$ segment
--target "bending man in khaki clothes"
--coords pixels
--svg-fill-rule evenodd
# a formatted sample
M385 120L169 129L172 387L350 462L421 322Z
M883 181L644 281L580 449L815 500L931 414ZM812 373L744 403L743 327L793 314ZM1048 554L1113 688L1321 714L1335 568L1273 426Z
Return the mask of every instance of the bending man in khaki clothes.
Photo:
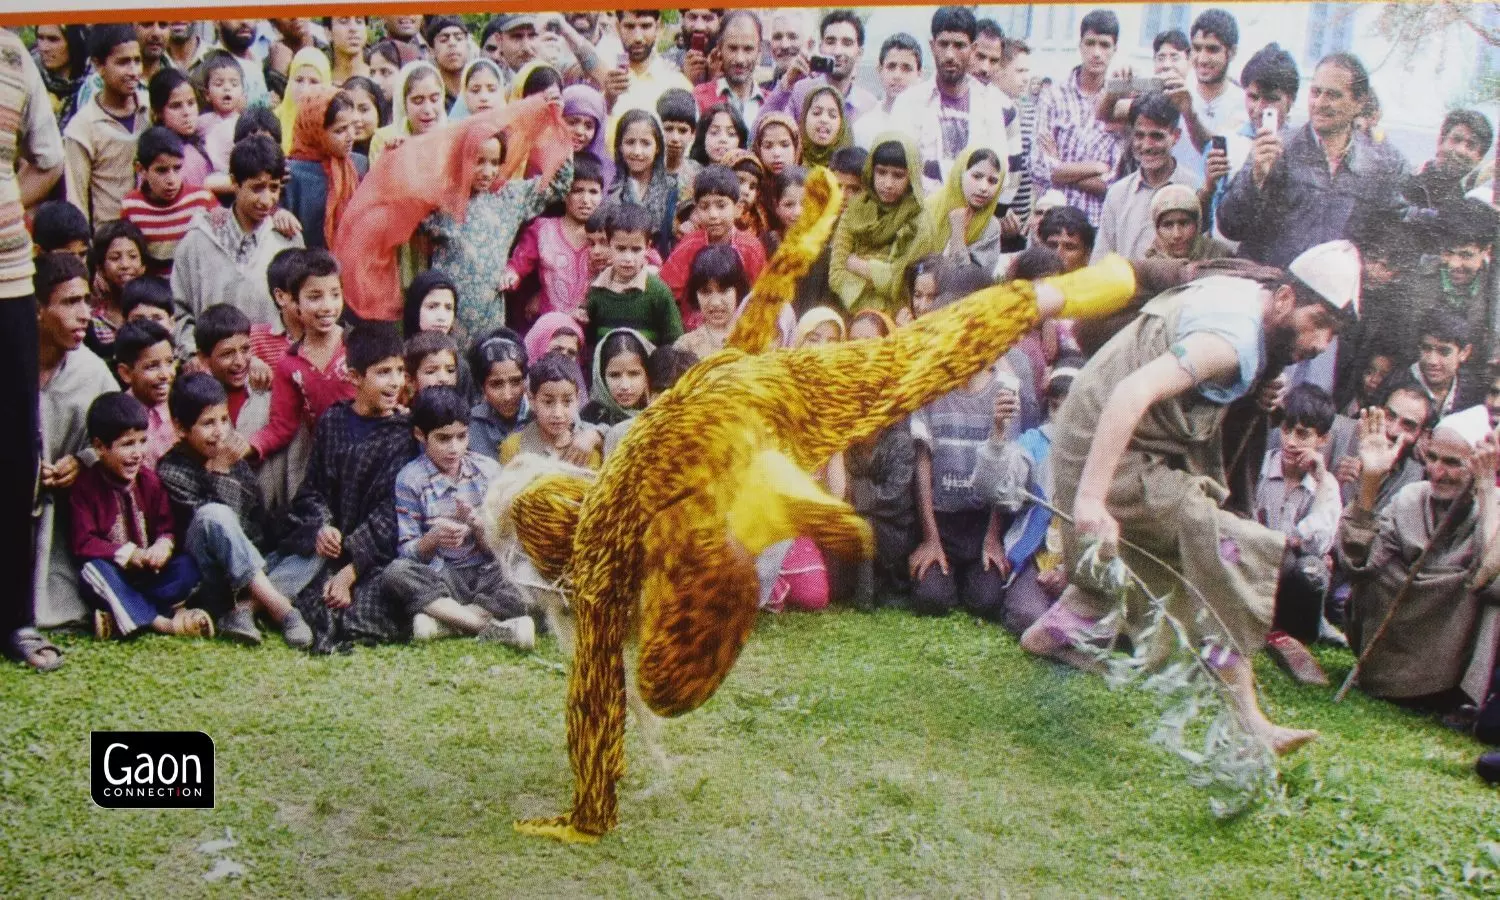
M1119 555L1156 595L1172 594L1167 611L1194 634L1231 693L1241 724L1277 753L1286 753L1317 737L1317 733L1275 726L1258 707L1249 655L1266 643L1285 544L1283 535L1219 508L1228 493L1223 466L1222 425L1229 403L1248 393L1271 364L1310 359L1328 347L1343 324L1357 317L1360 268L1357 250L1346 240L1312 247L1290 265L1290 273L1212 274L1153 298L1134 321L1105 345L1080 373L1058 417L1052 455L1059 507L1072 513L1076 525L1064 529L1065 557L1074 579L1056 605L1022 636L1024 649L1087 668L1094 660L1073 647L1094 637L1093 628L1118 602L1084 580L1077 568L1085 538L1099 541L1104 559ZM1119 542L1122 536L1173 566L1202 592L1214 616L1200 624L1198 597L1157 564ZM1141 625L1148 606L1138 589L1128 591L1127 627ZM1169 629L1160 630L1158 639L1170 639Z

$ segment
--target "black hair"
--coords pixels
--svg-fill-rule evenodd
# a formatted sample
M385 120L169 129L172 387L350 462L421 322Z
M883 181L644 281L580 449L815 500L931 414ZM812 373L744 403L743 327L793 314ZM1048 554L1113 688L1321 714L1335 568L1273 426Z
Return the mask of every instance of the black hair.
M290 283L290 279L296 270L302 256L307 250L299 247L290 247L279 251L273 256L267 267L266 274L268 289L273 295L278 290L289 294L293 293Z
M205 56L201 67L197 73L201 89L206 91L213 73L222 70L232 70L240 79L242 90L244 85L244 70L239 60L227 52L220 50L210 52Z
M697 292L711 282L721 287L733 287L737 299L743 299L749 291L748 278L738 253L729 244L707 245L695 255L692 261L684 293L692 308L698 309Z
M297 299L309 278L335 276L339 274L340 268L336 258L326 250L321 248L303 249L295 259L294 263L287 275L287 292Z
M391 37L371 44L365 51L365 61L370 64L376 56L381 57L398 69L403 68L405 63L400 50L400 45L404 44Z
M824 16L820 23L818 31L820 40L831 25L842 23L849 24L854 27L856 34L856 41L858 46L863 47L865 42L865 31L863 23L855 12L850 9L835 9Z
M352 76L345 81L342 87L343 92L352 96L355 91L363 92L370 96L377 110L378 124L382 126L389 124L391 117L391 107L390 100L377 83L367 76Z
M903 50L913 53L916 58L919 73L922 67L923 55L921 47L918 41L910 35L903 32L893 35L885 40L880 47L877 64L882 67L887 56L892 50Z
M354 102L353 97L341 88L337 93L332 96L325 110L322 125L325 130L332 127L339 113L353 110Z
M217 405L227 403L227 396L224 386L208 372L194 372L176 379L170 389L167 404L172 421L184 429L189 429L196 425L205 410Z
M1378 405L1386 406L1397 393L1408 394L1423 402L1426 412L1423 419L1422 430L1429 431L1434 427L1441 413L1428 391L1410 371L1397 370L1392 372L1382 385L1379 395L1375 398Z
M89 438L109 447L127 433L133 431L146 431L149 423L147 409L140 401L128 392L113 391L98 395L90 405L86 415L86 427Z
M1152 91L1136 97L1130 104L1127 122L1133 127L1139 118L1144 118L1171 129L1179 128L1181 118L1181 113L1174 103L1161 91Z
M372 367L388 359L404 360L403 345L395 327L389 323L377 322L361 322L349 330L344 338L345 348L345 364L350 371L362 375Z
M981 162L989 162L999 171L1003 174L1005 170L1005 166L997 152L990 148L986 147L974 150L969 157L965 171L971 170Z
M833 173L857 176L861 176L869 155L867 150L856 145L837 149L830 157L828 167Z
M871 165L904 169L908 169L908 159L904 148L900 142L892 140L879 143L873 150L871 156Z
M210 357L219 343L230 338L250 334L252 323L246 314L238 308L229 303L218 303L204 309L196 318L194 324L194 333L199 353Z
M412 427L429 436L433 431L458 423L467 425L470 419L470 406L457 388L446 385L434 385L423 389L417 393L412 402L410 419Z
M1084 16L1080 24L1080 40L1091 33L1100 36L1110 37L1114 42L1118 44L1119 30L1119 20L1113 11L1096 9Z
M625 354L631 354L639 358L643 368L649 356L649 351L636 334L626 329L617 329L612 331L602 340L597 349L599 371L604 373L612 359Z
M630 109L623 114L616 125L615 133L617 177L624 178L630 177L623 155L622 145L627 129L634 124L645 122L649 127L656 142L656 153L653 159L653 170L660 164L665 154L665 144L663 131L655 115L651 111L640 109Z
M1324 388L1310 382L1302 382L1292 387L1284 398L1282 426L1286 428L1309 427L1320 436L1327 435L1333 426L1337 411L1333 398Z
M561 88L562 84L562 78L558 71L549 65L539 65L530 72L522 86L522 98L539 94L554 86Z
M931 35L935 40L940 34L950 32L963 34L972 42L977 34L977 23L973 12L966 7L952 6L938 7L931 18Z
M1343 70L1350 76L1350 91L1355 100L1365 101L1371 97L1370 74L1360 59L1354 53L1338 52L1325 56L1317 62L1317 69L1329 64Z
M1003 42L1005 38L1005 34L1002 28L994 19L988 18L977 20L976 24L975 39L981 36L988 37L998 41Z
M44 308L51 302L52 294L58 286L75 279L81 279L87 284L89 280L89 273L83 262L71 253L53 251L43 254L36 259L33 280L33 288L39 307Z
M530 366L527 375L527 383L528 391L533 394L537 393L544 384L555 382L565 382L577 389L578 385L582 383L582 372L576 360L564 354L554 351L550 351Z
M1438 210L1434 229L1439 251L1468 246L1484 248L1495 246L1496 233L1500 228L1500 213L1481 200L1466 197L1444 204Z
M1487 117L1477 110L1469 109L1457 109L1449 112L1444 118L1440 127L1440 137L1446 137L1450 131L1457 127L1462 126L1473 132L1480 145L1487 150L1494 142L1494 130Z
M143 168L147 169L161 156L182 160L185 155L184 142L180 136L165 126L157 125L144 131L138 139L136 161Z
M580 151L574 154L573 163L574 168L573 179L574 184L583 181L598 183L603 189L603 170L601 162L592 154L586 151Z
M82 25L68 25L60 26L54 25L60 32L68 52L68 67L67 72L68 78L75 80L83 77L87 72L88 54L87 44L88 28Z
M492 14L487 19L481 33L479 41L481 47L488 42L490 38L497 34L503 34L502 25L502 16L499 14Z
M1061 274L1064 268L1063 259L1053 250L1042 243L1028 248L1012 259L1008 273L1008 278L1030 281Z
M464 31L466 36L468 35L463 22L459 17L450 15L437 15L427 17L423 24L423 37L429 46L433 44L440 33L448 28L456 27Z
M908 298L914 293L916 280L923 275L933 275L935 286L941 277L941 271L945 266L944 257L940 254L929 254L918 258L909 263L902 274L906 294Z
M493 329L480 336L471 346L467 355L470 370L475 380L481 384L487 379L493 365L506 361L515 363L522 377L526 376L528 368L528 357L522 337L511 329L502 326Z
M1058 358L1046 383L1043 393L1046 398L1059 400L1066 399L1078 375L1057 375L1058 370L1069 368L1081 371L1087 363L1087 359L1082 356L1073 355Z
M697 121L695 138L689 153L690 158L702 165L709 165L706 146L707 132L716 117L722 114L728 116L737 136L736 147L743 149L747 146L749 131L739 113L726 103L718 103L705 112Z
M605 224L606 237L611 239L618 233L642 233L650 241L656 229L656 225L649 211L642 205L631 203L621 203L614 207Z
M127 283L121 291L120 304L122 315L127 318L133 310L142 305L151 306L164 311L170 316L175 314L174 300L170 285L165 279L154 276L141 276ZM201 324L195 327L201 335Z
M405 291L405 300L403 308L403 333L411 337L419 333L420 307L427 296L434 291L445 289L451 292L454 298L455 314L456 318L459 292L456 284L450 276L440 269L429 269L417 275Z
M1258 84L1262 90L1277 93L1291 100L1296 100L1300 85L1300 78L1296 61L1292 55L1273 42L1251 56L1241 71L1241 82L1245 88Z
M659 347L652 351L646 362L646 371L649 390L654 395L667 391L698 361L694 354L684 349L668 345Z
M627 14L639 17L645 17L650 18L659 22L661 18L661 9L622 9L615 11L618 19L622 19Z
M1003 66L1010 66L1018 56L1032 53L1031 47L1023 40L1014 38L1006 38L1002 45L1001 58Z
M1218 38L1231 52L1238 46L1239 34L1235 17L1225 9L1213 8L1203 12L1193 21L1189 34L1196 35L1201 33Z
M698 105L692 93L682 88L672 88L663 92L656 101L655 108L658 117L662 123L675 122L685 124L692 128L698 128L699 122Z
M280 122L273 111L263 106L249 106L241 113L234 127L233 142L236 147L256 134L268 135L278 147L283 137Z
M1093 249L1097 230L1089 221L1086 214L1081 209L1071 206L1053 207L1045 213L1038 227L1038 235L1043 241L1052 236L1065 232L1077 235L1082 241L1086 248Z
M151 320L138 319L127 322L116 331L113 347L113 357L116 364L133 367L146 350L163 342L173 345L172 336L165 327Z
M87 51L89 58L99 63L106 61L117 46L138 41L134 26L123 24L102 24L90 27L87 38Z
M596 233L603 232L608 234L611 221L617 205L610 203L603 203L589 218L585 224L585 233Z
M1421 321L1418 333L1419 338L1427 337L1446 344L1452 344L1460 348L1473 345L1465 315L1459 312L1443 306L1435 306L1427 311Z
M49 200L36 207L33 224L33 239L37 247L44 253L52 252L76 241L92 244L92 232L87 217L75 205L63 200Z
M1162 47L1169 45L1186 54L1191 52L1191 45L1187 36L1180 29L1175 28L1159 32L1153 40L1152 49L1153 54L1160 52Z
M452 354L456 365L460 358L457 342L449 334L433 331L410 332L403 346L403 363L408 374L414 379L422 362L428 357L437 353L448 352Z
M99 224L95 232L88 260L90 269L96 273L100 273L110 247L116 240L125 239L135 244L143 264L147 257L146 243L143 233L134 223L124 220L113 220Z
M189 76L172 66L163 66L150 79L148 85L149 106L154 120L159 120L162 111L169 101L172 93L179 87L185 84L192 86Z
M255 135L235 144L230 155L229 167L231 177L235 183L241 185L253 178L265 174L277 179L282 179L286 168L285 156L279 143L264 135Z
M711 164L701 169L695 177L693 188L693 198L695 202L707 196L720 196L728 198L732 202L737 202L739 195L739 179L733 170L723 165Z

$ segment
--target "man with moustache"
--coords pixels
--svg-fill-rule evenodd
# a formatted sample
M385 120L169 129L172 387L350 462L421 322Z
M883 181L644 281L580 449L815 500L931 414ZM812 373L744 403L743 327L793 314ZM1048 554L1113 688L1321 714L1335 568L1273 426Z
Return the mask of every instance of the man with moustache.
M1285 548L1285 535L1220 508L1229 493L1225 480L1222 429L1229 404L1247 395L1264 376L1287 361L1317 356L1358 313L1359 259L1354 245L1342 240L1315 247L1291 263L1288 273L1272 270L1207 275L1149 300L1136 320L1107 343L1082 370L1055 421L1052 452L1056 504L1074 518L1063 530L1066 563L1074 579L1055 606L1023 634L1021 644L1026 650L1088 669L1098 663L1076 647L1095 638L1102 619L1118 607L1119 597L1079 567L1085 547L1096 546L1104 561L1119 555L1155 596L1167 597L1167 612L1190 631L1203 657L1225 683L1241 726L1277 754L1289 753L1318 735L1273 724L1257 706L1250 655L1266 645ZM1184 574L1202 595L1192 591L1134 547L1139 546ZM1140 641L1143 606L1133 603L1124 625Z
M1156 190L1169 184L1180 184L1197 191L1201 182L1190 170L1179 164L1172 152L1180 137L1180 113L1164 93L1154 92L1137 98L1131 105L1128 119L1132 149L1139 166L1137 170L1112 184L1107 191L1100 217L1099 229L1093 251L1093 259L1098 260L1110 253L1118 253L1129 259L1143 258L1155 239L1155 224L1151 211L1152 200Z
M748 10L731 10L724 14L718 33L717 51L723 73L721 77L698 84L693 93L701 113L706 113L709 108L721 102L729 103L746 123L754 123L766 98L766 92L754 82L755 69L760 57L762 34L760 21L754 13Z

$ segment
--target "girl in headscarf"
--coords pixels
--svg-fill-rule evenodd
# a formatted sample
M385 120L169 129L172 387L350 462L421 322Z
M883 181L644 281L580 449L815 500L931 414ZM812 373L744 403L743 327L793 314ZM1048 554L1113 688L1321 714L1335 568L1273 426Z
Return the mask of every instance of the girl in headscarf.
M285 93L275 111L282 130L282 147L284 152L290 153L300 99L309 87L332 84L331 64L323 51L313 46L309 46L296 51L287 70L287 83Z
M809 310L799 318L794 332L793 347L798 348L842 342L846 337L846 327L843 317L836 311L828 307L818 306Z
M366 58L369 64L370 77L382 91L383 96L389 98L395 95L399 77L405 66L420 59L419 53L408 43L386 40L372 46L366 53Z
M760 200L766 175L764 165L751 151L744 149L733 149L720 162L736 173L740 187L735 226L762 239L770 227Z
M497 460L501 443L511 434L525 426L531 419L526 389L526 379L530 361L520 336L509 328L498 328L476 339L467 356L469 368L479 383L480 397L470 413L470 449Z
M758 119L751 137L750 148L762 163L768 177L779 175L783 169L798 164L801 158L801 132L795 120L784 113L763 113Z
M339 222L353 197L359 181L368 169L368 159L353 151L355 136L354 104L350 95L331 86L318 85L304 92L293 134L292 149L288 165L289 175L284 188L283 205L293 213L304 226L304 240L307 248L324 248L332 246Z
M462 72L460 93L448 117L449 122L462 120L473 114L503 105L505 101L505 88L503 75L498 65L488 57L480 56L468 62Z
M399 74L392 96L392 123L377 130L371 143L370 158L373 163L385 150L394 148L413 136L427 134L446 122L443 81L439 70L429 62L417 61L405 65Z
M591 399L578 416L585 423L610 427L632 418L647 406L649 390L646 369L647 361L655 346L634 329L619 328L605 334L594 356Z
M376 131L390 121L390 103L382 90L371 78L364 76L353 76L345 82L342 89L352 100L355 123L355 152L368 156L370 145Z
M952 167L941 191L926 200L923 219L923 235L919 240L920 252L940 253L952 261L974 263L986 272L993 272L1000 258L1001 225L994 215L1005 176L1005 165L996 152L987 148L970 147L961 154Z
M524 342L530 364L534 364L549 352L556 352L577 360L581 359L585 339L582 327L572 315L560 312L548 312L540 316L532 327L527 331ZM580 370L579 390L581 396L586 395L587 389Z
M519 70L512 82L507 100L514 101L541 93L547 94L548 99L560 103L562 98L562 77L556 69L543 60L533 60Z
M852 144L842 97L836 88L823 83L806 90L805 98L799 106L793 107L800 110L800 128L802 152L801 163L804 167L827 166L834 152Z
M601 163L604 187L607 192L615 179L615 161L606 148L605 124L608 118L606 105L603 95L593 87L583 84L576 84L563 89L563 115L571 136L574 153L589 152Z
M848 311L856 312L870 308L893 314L903 306L902 279L922 228L921 161L913 141L903 134L888 131L877 138L862 171L863 192L848 203L833 235L829 287Z
M678 180L666 172L664 160L664 139L661 127L654 114L646 110L632 109L623 114L617 124L615 168L618 178L609 190L608 199L613 203L635 203L646 208L655 227L653 244L664 259L669 256L673 245L673 225L678 203Z
M395 253L433 212L442 212L441 221L431 223L439 234L466 234L475 212L486 222L505 205L541 185L562 185L559 195L571 181L571 152L559 111L540 98L530 99L476 115L461 123L407 139L401 148L376 161L339 225L333 250L342 265L347 307L359 318L394 322L401 317L402 286ZM514 223L502 249L494 246L501 236L481 228L484 252L498 255L500 261L488 275L497 280L504 271L503 261L514 233ZM499 302L498 295L490 298L484 314L463 323L471 335L489 330L483 323ZM530 162L541 174L527 182L519 181ZM474 206L476 181L482 190L478 197L494 197ZM466 303L472 309L476 304L464 296L460 301L461 323ZM481 147L488 160L485 172L480 172ZM498 148L496 138L504 134L504 148ZM442 266L452 275L458 275L454 267Z

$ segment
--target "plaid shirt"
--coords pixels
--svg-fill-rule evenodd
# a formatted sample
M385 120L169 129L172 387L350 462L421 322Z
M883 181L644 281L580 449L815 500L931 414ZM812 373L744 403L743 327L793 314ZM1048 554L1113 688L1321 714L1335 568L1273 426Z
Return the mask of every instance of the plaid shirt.
M247 538L259 548L266 549L271 524L258 480L246 462L240 460L226 473L210 472L205 466L205 461L184 442L179 442L162 456L156 467L157 476L166 489L179 533L185 534L196 510L205 504L222 503L234 511Z
M1076 66L1068 78L1054 84L1041 95L1037 106L1035 136L1031 152L1031 172L1036 197L1053 187L1051 179L1053 167L1060 163L1103 162L1113 171L1119 160L1121 141L1095 116L1099 94L1084 94L1079 83L1081 68ZM1071 185L1060 186L1068 204L1083 209L1092 224L1098 225L1104 199ZM1056 150L1056 157L1051 157L1043 148L1043 138L1050 139Z
M457 505L461 502L476 511L483 502L490 482L499 474L500 468L494 460L471 451L461 461L457 478L442 473L426 453L404 466L398 474L395 485L395 503L398 529L399 555L422 562L417 549L418 542L430 529L430 522L437 517L457 518ZM459 548L439 548L428 564L439 571L446 566L465 568L483 564L492 558L477 543L472 533Z

